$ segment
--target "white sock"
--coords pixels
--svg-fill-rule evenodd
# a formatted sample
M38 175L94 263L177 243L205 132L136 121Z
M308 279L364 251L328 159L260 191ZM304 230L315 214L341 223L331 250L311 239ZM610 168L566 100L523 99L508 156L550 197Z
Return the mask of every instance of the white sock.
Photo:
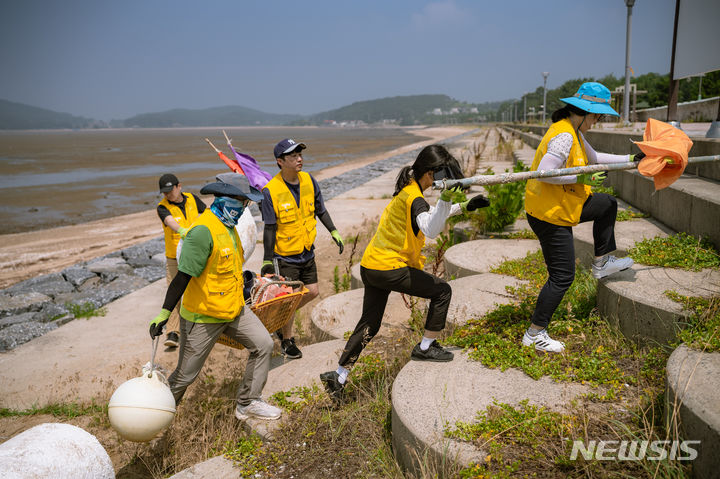
M528 335L532 337L536 336L538 334L544 330L546 328L539 328L539 329L532 326L530 326L527 330Z
M338 380L341 384L345 384L348 374L349 374L349 370L341 366L338 366L338 368L336 371L338 375L339 375Z
M423 337L420 344L420 348L423 352L424 351L428 350L430 346L435 339L431 338Z
M604 266L606 264L608 257L608 255L604 255L599 257L595 257L593 261L593 265L600 267Z

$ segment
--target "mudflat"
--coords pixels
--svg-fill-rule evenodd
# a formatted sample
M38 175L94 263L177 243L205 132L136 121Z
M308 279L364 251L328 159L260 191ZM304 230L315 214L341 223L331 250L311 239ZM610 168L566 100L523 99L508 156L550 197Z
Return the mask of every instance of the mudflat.
M56 185L50 187L39 185L0 189L0 211L5 219L15 215L32 223L30 231L0 235L0 289L31 277L61 270L66 267L148 240L161 234L163 230L154 209L159 199L157 191L157 174L134 176L122 181L101 176L89 182L85 188ZM315 169L311 160L307 167L319 181L353 169L467 131L462 127L404 128L403 133L416 141L399 140L397 135L378 135L380 139L371 141L368 131L336 154L343 154L344 161L324 162ZM218 128L185 131L186 141L194 145L181 155L201 155L210 164L204 169L187 171L178 175L186 191L196 192L219 172L228 171L217 157L207 153L208 146L200 136L215 134L213 140L219 148L225 143ZM4 160L0 164L0 175L16 174L22 160L9 160L13 154L7 152L7 144L13 137L13 148L20 150L34 141L31 133L0 134ZM50 220L34 223L30 220L48 206L68 210L68 215L56 223ZM176 158L160 156L144 159L135 157L135 167L142 170L143 162L156 162L169 170L182 163ZM328 132L328 137L318 136L318 146L312 147L329 155L333 137ZM179 142L175 135L183 137L182 133L167 129L164 149ZM290 129L282 132L293 137L309 136L309 129ZM103 136L111 133L99 131L96 142L97 149L107 147L109 140ZM61 173L63 168L69 168L67 160L59 153L55 173ZM71 135L59 142L69 151L72 147ZM276 129L268 129L266 141L278 137ZM95 170L99 160L86 159L89 170ZM144 145L127 145L117 148L143 150ZM131 169L134 165L128 160L121 160L122 168ZM228 130L238 145L239 133ZM106 203L96 201L100 192ZM50 227L70 221L68 226ZM270 173L274 171L263 165Z

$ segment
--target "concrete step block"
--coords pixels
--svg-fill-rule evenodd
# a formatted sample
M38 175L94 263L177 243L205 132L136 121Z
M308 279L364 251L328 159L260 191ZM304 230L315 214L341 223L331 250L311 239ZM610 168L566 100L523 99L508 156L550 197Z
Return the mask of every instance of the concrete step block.
M458 278L471 275L488 272L494 267L507 260L524 258L529 253L541 249L538 240L514 239L481 239L457 244L451 247L446 251L443 259L446 273L451 278Z
M619 171L608 174L608 184L614 187L621 198L676 231L682 231L694 235L707 236L718 249L720 247L720 181L684 175L669 187L655 192L653 179L642 176L636 171Z
M473 462L482 462L488 453L469 443L455 440L444 437L444 428L459 421L474 422L477 412L483 411L495 401L516 405L527 398L531 404L544 406L552 410L559 411L574 398L590 391L589 387L571 383L558 383L546 377L536 381L518 370L510 369L503 372L498 369L489 369L477 361L470 360L464 352L456 348L454 361L443 363L433 363L417 361L409 361L395 379L392 391L392 442L396 459L411 472L418 473L420 469L418 461L422 461L425 465L440 464L449 460L461 466L466 466Z
M496 308L500 304L510 304L516 301L513 295L507 292L507 287L518 287L526 282L513 277L491 273L482 273L449 281L452 291L452 297L448 313L447 322L458 325L463 324L471 319L479 318Z
M682 440L697 441L692 447L698 451L698 456L693 462L694 477L702 479L717 478L720 470L720 457L717 453L720 448L720 404L717 399L720 388L720 353L710 353L693 350L683 344L672 353L667 364L666 419L671 431L677 431Z
M324 299L313 308L311 315L311 323L314 335L326 339L342 339L346 332L352 332L361 316L363 302L364 288L359 288L336 294ZM400 294L392 291L389 296L387 304L378 335L387 335L391 329L408 330L411 311L406 307Z
M618 257L624 257L636 242L657 237L666 237L676 232L653 218L635 218L627 221L620 221L615 223L615 236L617 248L612 254ZM589 268L595 255L593 235L593 222L586 222L573 227L573 231L575 254L583 265Z
M598 282L597 303L599 313L617 327L626 337L638 341L664 344L675 339L679 330L687 320L689 313L683 310L681 305L665 296L665 290L672 290L682 295L708 297L720 294L720 270L708 269L698 272L636 264L629 269L604 278Z

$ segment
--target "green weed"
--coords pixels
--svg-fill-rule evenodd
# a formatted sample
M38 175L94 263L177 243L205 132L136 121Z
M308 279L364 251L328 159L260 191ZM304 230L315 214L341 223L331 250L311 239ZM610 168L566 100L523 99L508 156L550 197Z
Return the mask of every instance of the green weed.
M635 246L628 251L628 256L638 263L669 268L679 268L692 271L699 271L705 268L720 267L720 254L706 238L697 238L686 233L681 232L664 238L660 237L648 239L635 243Z
M101 317L107 315L107 307L102 307L98 308L91 302L85 302L81 304L69 303L65 303L65 306L72 315L76 318L88 318L96 316L100 316Z

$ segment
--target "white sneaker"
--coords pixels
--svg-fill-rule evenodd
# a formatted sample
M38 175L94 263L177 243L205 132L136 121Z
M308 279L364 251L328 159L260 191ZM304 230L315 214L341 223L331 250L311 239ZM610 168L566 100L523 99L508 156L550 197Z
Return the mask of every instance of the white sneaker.
M550 352L563 352L565 348L564 343L550 338L545 328L532 337L526 330L521 343L525 346L531 346L534 344L536 350Z
M250 418L254 418L268 420L275 420L280 418L282 410L281 409L271 405L262 400L254 400L246 406L237 405L235 412L236 419L245 420Z
M620 258L616 258L615 256L609 255L604 265L599 267L594 264L592 266L592 275L597 279L599 279L630 268L635 263L630 257Z

